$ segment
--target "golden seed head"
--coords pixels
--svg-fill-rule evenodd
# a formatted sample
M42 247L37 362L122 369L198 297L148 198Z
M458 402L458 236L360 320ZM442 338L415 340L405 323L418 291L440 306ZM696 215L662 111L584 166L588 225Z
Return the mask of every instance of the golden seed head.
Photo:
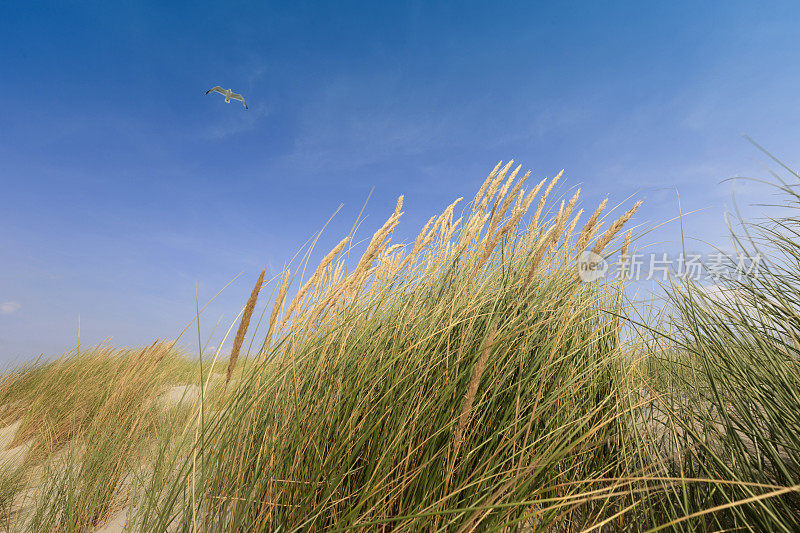
M581 253L585 248L591 239L596 229L596 225L598 220L608 201L606 197L599 205L587 221L582 230L576 246L577 253Z
M592 250L595 254L600 254L603 250L614 237L638 210L643 201L639 200L636 204L611 225L605 233L599 237Z

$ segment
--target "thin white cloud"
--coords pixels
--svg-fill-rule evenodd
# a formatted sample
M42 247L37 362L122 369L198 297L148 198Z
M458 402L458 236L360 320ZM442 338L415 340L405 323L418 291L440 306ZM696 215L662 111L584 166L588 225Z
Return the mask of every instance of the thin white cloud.
M21 307L20 303L13 301L4 301L0 306L0 314L8 315L17 312Z

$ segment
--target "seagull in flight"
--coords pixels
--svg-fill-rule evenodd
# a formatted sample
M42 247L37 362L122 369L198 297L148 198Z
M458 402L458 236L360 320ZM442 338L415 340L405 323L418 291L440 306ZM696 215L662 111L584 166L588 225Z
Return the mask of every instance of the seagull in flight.
M230 89L224 89L220 86L216 86L206 91L206 95L212 92L216 92L222 94L225 98L225 103L230 103L231 98L232 99L241 101L246 109L248 109L247 105L242 95L234 92Z

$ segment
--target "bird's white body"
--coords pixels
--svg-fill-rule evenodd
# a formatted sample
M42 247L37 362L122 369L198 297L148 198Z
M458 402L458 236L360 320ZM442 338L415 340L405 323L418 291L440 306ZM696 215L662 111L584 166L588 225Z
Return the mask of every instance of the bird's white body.
M226 103L230 103L231 99L237 100L241 101L245 108L248 108L246 103L242 95L234 92L230 89L224 89L219 86L215 86L204 93L208 94L211 92L216 92L223 95Z

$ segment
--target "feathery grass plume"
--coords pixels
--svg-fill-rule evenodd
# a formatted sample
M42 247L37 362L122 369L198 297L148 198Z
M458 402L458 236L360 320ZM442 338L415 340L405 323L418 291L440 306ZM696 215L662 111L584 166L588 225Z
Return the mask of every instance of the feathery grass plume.
M395 250L406 245L402 244L394 244L387 249L379 251L378 255L376 275L376 286L382 286L389 278L388 276L391 271L392 264L396 258L391 256Z
M470 282L472 282L479 271L491 255L494 249L506 234L517 226L521 217L525 214L525 210L521 208L515 208L508 220L504 225L493 237L491 241L484 249L470 277Z
M511 193L507 197L505 194L511 182L519 171L521 167L520 165L511 176L506 184L505 184L498 197L498 203L503 197L504 199L503 204L495 211L493 208L490 225L485 238L484 241L488 241L491 235L493 235L496 228L505 215L510 206L512 201L516 199L519 201L518 194L522 185L523 185L530 175L530 171L527 172L519 182L518 181Z
M529 210L530 206L537 195L539 191L545 182L546 178L539 182L536 187L528 193L523 203L523 207L526 212Z
M473 231L478 221L484 218L484 213L481 211L473 210L469 216L466 223L464 225L464 231L460 234L458 243L459 243L460 248L464 248L468 245L467 240L472 241L467 237L474 237Z
M575 216L568 227L565 233L564 245L567 246L570 240L576 226L579 220L583 213L583 209L580 209ZM566 249L565 252L566 254Z
M491 228L487 233L487 237L494 229L497 225L499 219L502 219L500 212L503 208L499 201L504 200L503 205L508 204L509 199L506 198L506 194L521 168L521 165L517 165L519 166L513 170L509 177L501 187L496 199L494 199L491 211L491 218L492 222L490 226ZM493 198L493 190L492 194L489 198Z
M518 167L514 170L512 172L509 177L506 181L501 188L496 200L495 205L499 202L504 199L507 192L511 185L514 181L517 175L521 169L522 165L518 165Z
M558 240L565 224L566 217L568 216L565 212L565 202L566 201L562 200L560 205L559 210L554 222L554 230L551 237L550 246L554 250Z
M329 285L332 278L335 265L331 263L325 270L325 271L320 282L315 290L315 295L321 290L325 290Z
M454 222L450 223L447 231L443 238L443 242L450 243L453 234L459 227L464 216L462 216Z
M436 221L430 231L421 244L418 252L426 247L436 237L437 233L442 237L445 231L444 226L452 215L452 213L455 207L463 198L460 197L446 208L436 219Z
M423 243L426 239L428 230L436 218L435 214L429 220L415 239L414 243L411 250L399 268L402 269L414 259L420 250L424 247Z
M457 427L454 433L452 463L456 460L461 446L471 410L483 374L487 366L490 349L495 337L497 330L497 324L493 324L491 331L485 342L477 363L473 370L473 373L463 400Z
M251 294L246 304L245 308L234 342L228 365L226 377L225 386L229 383L234 367L238 358L242 343L243 343L256 302L266 273L266 266L261 272L251 292Z
M350 285L345 287L345 300L354 299L359 299L359 291L362 290L364 285L371 275L373 275L377 270L379 266L373 265L357 273L359 275L354 277Z
M499 169L502 164L502 161L499 161L492 171L485 180L480 188L473 201L472 213L474 213L483 197L483 195L486 190L492 182Z
M553 248L557 248L563 232L565 238L564 243L568 242L568 236L564 231L564 227L574 208L580 195L581 190L580 187L570 199L564 212L563 217L559 219L558 226L555 235Z
M621 278L624 279L625 275L625 270L629 258L628 255L631 241L632 237L632 230L627 233L622 247L620 251L620 266L622 270L620 273Z
M326 279L330 276L330 272L333 266L328 265L325 269L318 282L313 285L313 292L307 294L299 309L298 314L302 314L309 304L316 301L320 293L320 291L324 289L324 284L326 283Z
M326 268L341 251L350 239L350 235L339 241L339 244L325 256L315 271L309 279L301 288L295 297L291 302L278 328L279 331L290 318L297 305L301 300L310 287L316 283Z
M396 226L402 213L398 210L402 207L402 196L400 196L395 212L373 236L371 241L356 267L345 289L346 291L350 291L361 278L362 274L368 270L373 261L375 256L381 251L385 245L384 241L386 237Z
M515 211L519 210L523 203L526 191L525 189L521 189L517 195L515 203L512 212ZM522 179L525 179L530 174L528 173L525 178Z
M381 262L381 267L379 271L380 279L381 284L392 280L399 270L398 266L403 257L403 250L393 254L395 249L407 246L406 244L395 244L386 251Z
M451 250L455 250L455 246L451 246L451 241L453 233L457 230L463 217L460 217L457 221L453 222L448 221L447 228L441 235L438 245L431 252L435 252L433 260L434 269L438 268L438 264L446 262L450 254ZM430 260L428 263L428 268L430 268ZM444 225L442 225L442 230L445 230ZM450 218L452 218L452 211L450 214Z
M453 210L449 209L445 211L445 216L442 223L439 228L439 237L440 241L444 241L444 236L447 232L452 224Z
M434 227L439 228L447 220L451 217L456 206L464 197L459 197L445 209L445 210L438 218Z
M531 229L534 230L538 229L539 220L547 199L550 193L554 187L558 182L564 174L563 168L551 181L548 185L542 197L541 198L531 224Z
M261 352L260 356L265 356L270 345L272 336L276 323L278 315L284 301L288 288L288 284L290 275L290 271L288 268L287 270L271 312L270 321L268 330Z
M407 246L407 244L399 243L395 244L388 248L385 254L387 256L391 255L394 251L400 248Z
M506 198L499 212L500 214L498 220L501 220L509 208L512 200L516 200L515 207L518 207L522 200L521 191L524 192L521 188L527 181L531 174L531 171L527 171L524 176L520 179Z
M530 282L537 270L540 262L545 253L549 248L551 235L555 229L555 226L550 226L540 237L536 246L534 255L531 262L524 284L526 287Z
M348 280L347 278L341 282L343 283L338 283L331 288L326 296L322 301L318 303L310 310L309 315L308 323L313 324L326 307L332 303L337 297L343 293L346 283Z
M407 246L406 244L402 244L398 243L399 244L394 244L387 249L382 255L381 260L381 266L385 266L387 263L391 263L397 258L391 255L398 249Z
M512 254L516 261L518 260L528 252L533 242L537 237L535 229L532 225L528 225L527 229L522 237L517 243L512 252ZM546 178L538 183L535 188L526 194L521 207L523 213L527 213L541 188L547 180Z
M598 220L608 201L606 197L599 205L587 221L580 234L575 249L578 254L582 253L588 244L594 234Z
M485 195L481 201L479 211L483 210L489 202L491 202L498 187L505 177L505 176L513 163L513 160L510 160L501 170L497 175L494 180L490 183Z
M491 214L487 213L483 214L478 213L478 216L471 217L464 231L460 236L459 241L459 250L462 252L468 248L470 244L478 238L481 230L488 220Z
M614 237L623 227L638 210L643 201L639 200L636 204L612 224L597 240L592 250L593 253L600 254L603 250Z

